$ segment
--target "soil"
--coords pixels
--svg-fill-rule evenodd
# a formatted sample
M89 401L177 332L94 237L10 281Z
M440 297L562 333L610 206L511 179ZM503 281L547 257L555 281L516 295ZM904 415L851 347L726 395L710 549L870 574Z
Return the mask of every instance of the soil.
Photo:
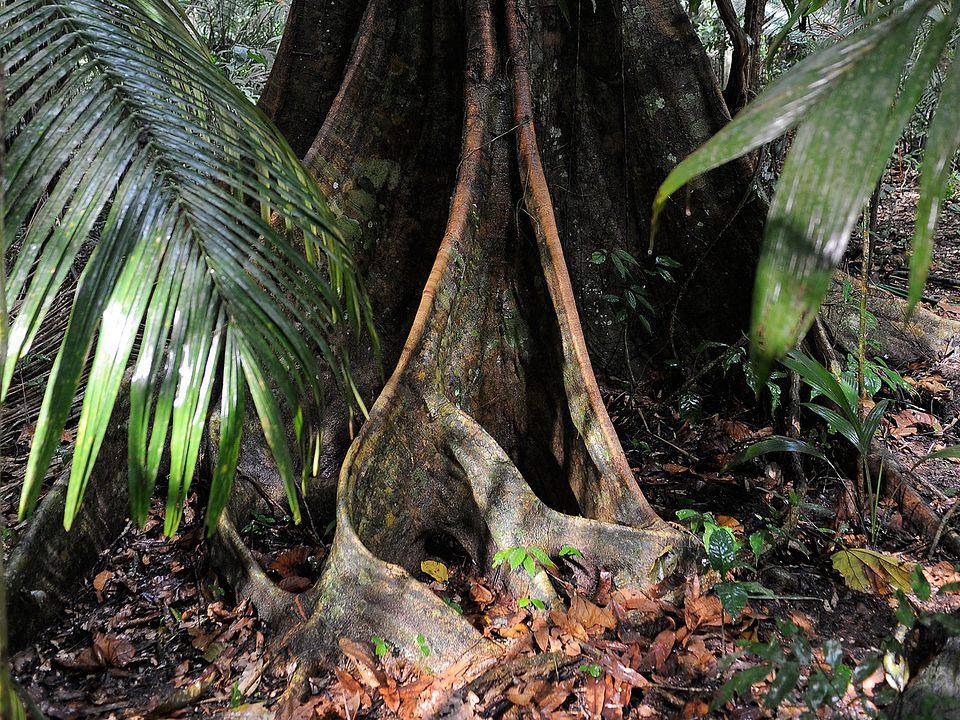
M501 580L510 562L493 571L473 565L459 546L438 544L420 579L487 636L508 646L514 669L508 677L486 674L462 696L485 717L516 717L537 712L549 717L694 717L703 716L724 679L758 659L749 655L721 671L717 662L740 641L766 641L777 632L775 621L788 619L801 629L822 662L824 640L839 640L845 662L852 666L882 647L897 627L893 595L853 591L831 565L829 553L841 546L862 547L867 544L855 522L837 523L842 484L816 461L802 462L811 487L797 529L779 538L792 487L788 458L772 455L732 472L721 469L741 446L774 431L768 399L753 407L740 406L743 368L735 365L702 377L704 392L693 407L662 393L675 380L665 373L636 386L607 378L604 398L642 488L662 518L675 519L679 510L710 512L743 542L759 531L778 546L761 559L757 573L739 571L741 579L757 579L781 599L754 600L736 621L720 613L719 602L708 586L719 577L687 578L673 593L686 596L684 609L667 599L618 593L602 568L585 567L572 551L551 569L571 606L547 613L504 593ZM293 665L267 642L269 632L245 600L233 597L205 562L198 496L193 497L180 533L171 541L163 540L158 504L143 532L129 527L102 558L61 618L13 657L13 673L50 718L225 717L272 717ZM312 680L313 698L287 718L420 716L457 685L464 668L433 675L427 647L422 663L403 664L372 639L369 647L345 644L346 665ZM896 368L917 392L882 392L895 403L884 424L887 446L907 468L929 451L956 443L960 378L955 359ZM286 590L299 593L316 581L328 549L331 528L293 528L288 519L256 516L239 525L261 566ZM881 241L875 256L874 283L905 288L903 245L909 240L916 197L916 174L896 168L889 176L880 214ZM883 530L876 549L922 565L934 588L960 579L951 556L916 534L890 502L879 507ZM936 311L960 318L960 204L947 203L928 294ZM40 395L24 391L5 435L0 514L12 542L21 528L14 523L18 482L30 435L29 417ZM958 462L938 459L916 468L916 487L938 514L946 514L960 498ZM775 712L759 704L770 685L766 681L714 713L720 718L768 717ZM935 592L930 602L915 605L943 612L960 610L960 596ZM832 707L838 717L865 717L863 703L850 693ZM782 717L795 717L803 707L793 695L776 712ZM37 374L37 365L21 370L24 389ZM855 242L849 254L850 272L857 273L858 250ZM870 687L877 698L884 683L883 671ZM64 435L65 458L72 436ZM803 417L805 431L816 424Z

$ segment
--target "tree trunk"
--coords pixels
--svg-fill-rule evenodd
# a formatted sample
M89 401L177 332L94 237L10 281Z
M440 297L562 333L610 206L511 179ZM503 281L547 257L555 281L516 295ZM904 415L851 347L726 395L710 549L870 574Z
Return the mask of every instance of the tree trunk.
M299 660L301 680L322 660L335 658L341 636L367 642L376 633L413 658L420 656L414 638L422 634L437 670L470 652L492 657L499 651L414 577L428 544L437 537L456 541L480 567L489 567L494 553L515 546L535 546L555 555L564 544L578 547L595 570L604 564L620 585L650 586L683 556L688 537L651 510L631 472L602 402L585 339L615 369L626 337L631 357L679 357L704 339L736 340L745 326L764 208L752 193L749 163L732 163L695 182L685 203L668 208L655 252L681 262L675 285L650 279L645 290L656 311L650 338L636 331L640 323L612 324L601 296L606 279L588 259L594 250L626 249L645 266L650 204L656 188L676 162L711 136L728 119L723 99L687 16L673 0L573 3L569 25L556 3L530 4L522 0L295 0L262 106L304 157L358 248L359 263L375 308L384 364L395 367L385 383L381 362L362 339L351 350L352 374L365 401L377 400L355 440L350 415L343 403L327 408L324 454L306 501L314 518L335 510L336 536L317 587L296 597L279 589L258 568L229 518L242 518L256 498L245 478L270 492L280 488L263 445L251 440L243 449L236 497L213 552L238 592L252 598L262 615L283 630ZM509 574L510 590L551 605L560 601L544 571L531 579ZM101 495L123 499L111 490L112 464L105 460ZM51 493L43 518L59 512Z
M377 317L385 361L397 364L385 387L369 348L354 348L352 365L363 396L378 399L353 443L342 406L331 411L320 476L313 480L313 501L336 488L336 538L319 583L297 599L311 617L290 634L303 677L346 636L365 642L375 633L415 659L417 634L431 647L430 665L436 670L470 652L491 656L498 651L414 577L429 542L440 537L455 540L480 567L489 567L495 552L516 546L537 546L554 555L567 543L612 571L617 584L648 586L684 552L686 537L654 514L636 483L604 408L591 364L565 254L580 258L594 248L626 247L642 258L653 191L674 162L708 138L725 120L723 100L686 16L674 2L599 4L596 13L573 14L569 27L556 6L534 8L521 0L446 2L369 0L359 18L351 1L324 4L311 33L299 24L312 17L308 2L294 2L278 62L261 104L302 150L304 133L318 128L304 159L355 239ZM678 289L656 297L663 339L674 325L687 342L744 328L752 260L760 230L746 163L723 169L694 187L689 212L675 207L659 249L684 263ZM292 617L290 596L276 590L251 561L231 522L222 522L220 557L233 572L232 582L260 600L261 612L283 624ZM506 580L514 592L552 604L560 602L545 572L530 580L511 573ZM262 468L262 448L247 446L240 466L251 474ZM599 287L578 261L582 302L591 314L590 289ZM353 43L325 41L327 27L352 33ZM717 277L737 278L743 293L713 284Z

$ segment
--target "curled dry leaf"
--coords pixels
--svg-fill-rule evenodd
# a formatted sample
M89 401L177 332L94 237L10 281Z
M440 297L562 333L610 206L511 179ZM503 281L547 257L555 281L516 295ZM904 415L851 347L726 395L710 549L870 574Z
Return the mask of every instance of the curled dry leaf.
M574 595L571 601L571 605L567 615L570 622L577 623L583 626L589 636L602 633L606 629L614 629L616 625L616 620L611 610L607 608L601 608L579 595Z
M492 591L485 586L479 583L476 583L471 586L469 593L471 599L482 609L493 603L495 597Z
M96 575L92 583L95 591L98 603L104 603L104 591L107 584L113 577L114 573L105 569Z
M280 588L288 592L295 593L300 593L310 588L314 583L308 578L297 575L291 575L282 579L278 584Z
M663 673L663 668L666 661L673 649L676 639L676 635L673 630L667 629L660 632L652 642L648 652L641 663L641 667L645 669L654 669L659 673Z
M283 579L293 575L301 575L300 569L307 561L311 553L311 549L301 545L292 548L281 553L269 566L269 570L277 572Z

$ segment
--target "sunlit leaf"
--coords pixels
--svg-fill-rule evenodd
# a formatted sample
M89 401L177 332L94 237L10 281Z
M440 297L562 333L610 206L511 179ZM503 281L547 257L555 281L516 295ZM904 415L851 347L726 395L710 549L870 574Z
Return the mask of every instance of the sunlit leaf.
M425 560L421 562L421 570L426 574L435 580L442 583L446 582L449 578L449 572L447 568L443 563L433 560Z
M920 183L920 195L916 212L916 225L910 258L909 307L911 311L921 297L928 273L932 254L934 236L954 157L960 144L960 62L954 61L942 86L936 112L925 141L923 164Z
M224 448L215 475L207 526L221 510L234 473L244 391L237 378L246 380L292 503L297 503L293 464L280 423L280 401L294 418L299 450L314 452L315 422L325 393L320 377L330 377L345 394L352 386L340 344L347 329L371 329L369 304L358 285L350 251L316 185L277 130L221 75L174 0L21 0L0 8L0 59L9 74L5 96L12 114L4 139L9 151L3 174L6 233L18 237L4 299L15 309L2 377L2 394L9 389L15 362L27 353L48 311L71 271L80 271L66 335L57 354L35 432L20 505L21 518L32 512L78 388L85 391L64 520L68 527L76 515L134 350L129 430L130 496L134 519L143 524L169 434L171 466L165 530L175 532L194 471L213 387L225 387L221 407Z
M873 589L882 594L889 593L891 586L906 592L911 592L911 576L913 564L905 562L894 556L862 548L851 548L838 551L831 556L833 566L843 577L846 584L852 589L863 592Z
M654 206L655 220L670 195L693 178L755 148L800 123L782 173L767 222L754 297L751 353L763 378L774 360L792 346L810 326L864 203L882 173L891 150L939 60L957 17L956 8L932 28L915 63L911 57L919 26L935 4L929 0L901 9L898 3L883 10L889 17L808 58L775 82L711 140L675 168L659 190Z

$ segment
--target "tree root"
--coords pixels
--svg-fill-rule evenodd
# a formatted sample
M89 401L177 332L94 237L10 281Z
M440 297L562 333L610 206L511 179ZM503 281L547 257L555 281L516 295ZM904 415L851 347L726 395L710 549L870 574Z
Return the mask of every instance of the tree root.
M939 316L919 305L908 319L906 301L881 289L871 287L867 299L868 310L877 318L877 327L868 328L869 340L878 344L880 352L891 364L904 365L920 357L934 361L957 355L957 339L960 335L960 322ZM859 302L861 284L858 279L839 272L835 276L820 315L837 344L848 352L856 353L859 318L854 306ZM851 300L843 301L843 286L846 281L853 288Z
M900 465L899 461L878 442L874 442L869 460L872 475L879 478L882 471L885 494L897 502L904 518L918 529L932 544L934 538L939 538L938 542L956 556L960 557L960 534L944 527L943 518L931 508L908 480L909 473Z
M590 363L539 156L531 106L526 36L517 1L506 2L501 32L489 0L465 2L466 65L464 134L456 185L443 238L398 364L349 450L339 475L334 542L317 586L298 596L298 606L269 588L228 520L221 525L220 542L237 569L232 580L287 631L287 645L299 664L289 692L295 698L317 667L337 659L341 637L367 643L377 634L409 660L440 671L471 656L479 669L505 650L481 634L415 577L432 538L454 539L478 567L489 567L495 553L517 546L535 546L556 557L564 545L576 546L590 563L607 566L618 585L650 587L679 562L689 546L687 534L657 517L642 495L606 413ZM513 593L556 605L560 600L545 571L506 574L501 579ZM348 82L361 70L354 61L331 113L351 113ZM378 23L378 14L395 12L384 3L373 4L363 22ZM311 165L323 168L322 157L313 153ZM372 49L359 45L355 51L369 58ZM515 134L517 155L508 149Z

